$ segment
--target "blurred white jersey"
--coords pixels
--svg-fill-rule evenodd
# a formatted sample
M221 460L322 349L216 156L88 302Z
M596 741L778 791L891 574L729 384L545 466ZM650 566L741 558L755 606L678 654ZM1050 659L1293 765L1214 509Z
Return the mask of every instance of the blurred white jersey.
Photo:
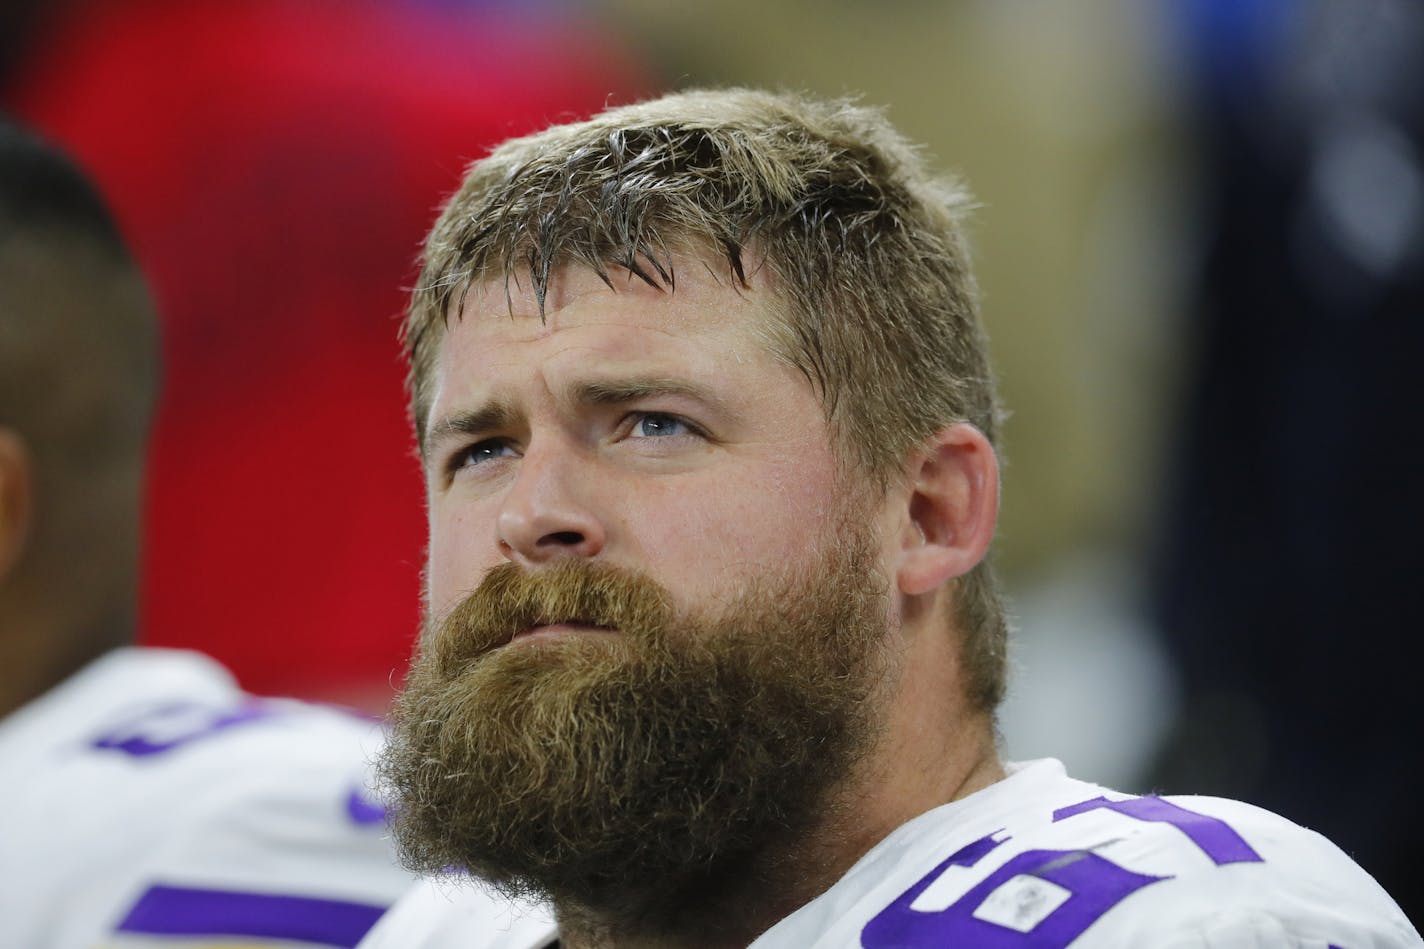
M1235 801L1200 797L1132 797L1068 778L1056 760L1010 765L1008 778L968 797L933 810L900 827L870 851L829 890L761 935L750 949L1028 949L1150 947L1230 949L1416 947L1424 944L1399 909L1371 877L1326 839L1267 811ZM372 932L361 949L543 949L557 936L548 914L529 908L515 909L481 892L426 881L410 892Z
M353 946L413 879L395 864L382 809L369 797L369 762L381 743L377 724L335 710L290 700L259 699L242 693L222 666L194 652L129 648L112 652L0 722L0 945L9 949L165 949Z

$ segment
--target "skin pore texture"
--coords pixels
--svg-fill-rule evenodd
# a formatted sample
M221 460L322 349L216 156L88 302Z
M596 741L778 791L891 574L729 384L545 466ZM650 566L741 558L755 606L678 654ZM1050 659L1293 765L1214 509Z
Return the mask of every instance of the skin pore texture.
M824 406L807 378L774 354L765 332L778 318L779 297L760 270L739 290L694 256L681 256L671 292L613 273L611 288L581 266L557 270L541 317L533 295L501 280L473 285L438 354L425 455L430 524L426 633L383 770L407 798L424 796L443 815L405 849L435 862L460 851L437 827L486 820L498 795L439 798L434 788L471 772L479 722L517 702L556 706L568 695L602 695L625 732L662 714L678 718L672 737L627 750L640 737L578 731L588 712L513 715L512 755L538 779L541 763L602 781L622 754L655 766L623 793L633 814L652 799L661 762L677 768L677 800L727 808L725 839L698 823L672 824L624 869L621 887L580 886L540 863L561 845L576 853L585 840L526 838L492 864L465 861L491 877L508 868L507 888L553 897L566 947L740 947L835 881L873 845L906 820L1002 778L989 715L968 705L951 623L955 581L984 557L996 517L998 480L994 453L984 436L967 423L948 424L914 452L887 491L872 490L836 442ZM698 669L725 679L769 724L747 739L757 753L725 759L738 780L719 782L685 761L690 721L734 716L730 700L686 709L676 695L695 693ZM608 790L556 782L511 818L538 825L541 807L576 811ZM681 845L699 864L680 880L658 863ZM742 725L706 724L711 740L736 744ZM761 825L746 824L766 808L756 793L787 805ZM600 746L531 748L535 735ZM823 755L803 747L817 729L829 730ZM660 691L652 684L682 675L687 688ZM610 843L625 811L606 809ZM430 731L433 707L456 726ZM580 693L594 681L632 686ZM819 759L827 770L793 778ZM488 616L514 615L511 628Z

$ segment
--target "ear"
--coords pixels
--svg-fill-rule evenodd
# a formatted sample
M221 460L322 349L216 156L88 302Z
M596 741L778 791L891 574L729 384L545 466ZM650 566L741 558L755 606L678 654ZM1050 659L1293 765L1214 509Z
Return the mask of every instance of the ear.
M24 442L16 432L0 426L0 581L5 578L18 560L27 538L32 508L32 476L29 455Z
M958 422L939 431L917 453L908 472L908 519L902 536L896 580L900 591L910 596L926 593L972 569L985 556L994 532L998 511L999 475L996 454L985 436L973 425Z

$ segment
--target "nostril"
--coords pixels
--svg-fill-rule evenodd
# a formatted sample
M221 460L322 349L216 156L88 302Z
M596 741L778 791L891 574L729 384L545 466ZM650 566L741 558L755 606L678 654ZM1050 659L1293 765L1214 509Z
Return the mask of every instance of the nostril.
M548 544L554 544L562 546L573 546L583 542L584 537L581 533L574 531L560 531L546 535L541 542Z

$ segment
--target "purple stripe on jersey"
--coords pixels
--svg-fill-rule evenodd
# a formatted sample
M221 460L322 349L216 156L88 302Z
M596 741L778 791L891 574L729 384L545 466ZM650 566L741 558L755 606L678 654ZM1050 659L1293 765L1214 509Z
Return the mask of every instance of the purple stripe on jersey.
M140 758L161 754L202 738L224 732L231 728L265 720L280 714L274 706L253 700L233 709L208 707L194 702L171 703L147 710L134 719L93 741L93 747L103 750L115 750Z
M1059 809L1054 814L1054 822L1091 810L1108 809L1145 822L1168 823L1177 828L1218 865L1245 862L1264 862L1262 857L1232 828L1220 819L1189 810L1158 797L1142 797L1116 801L1100 797Z
M285 895L186 888L159 885L151 887L138 901L117 929L122 932L158 935L262 937L293 940L349 949L357 944L387 908L383 906L337 900Z

